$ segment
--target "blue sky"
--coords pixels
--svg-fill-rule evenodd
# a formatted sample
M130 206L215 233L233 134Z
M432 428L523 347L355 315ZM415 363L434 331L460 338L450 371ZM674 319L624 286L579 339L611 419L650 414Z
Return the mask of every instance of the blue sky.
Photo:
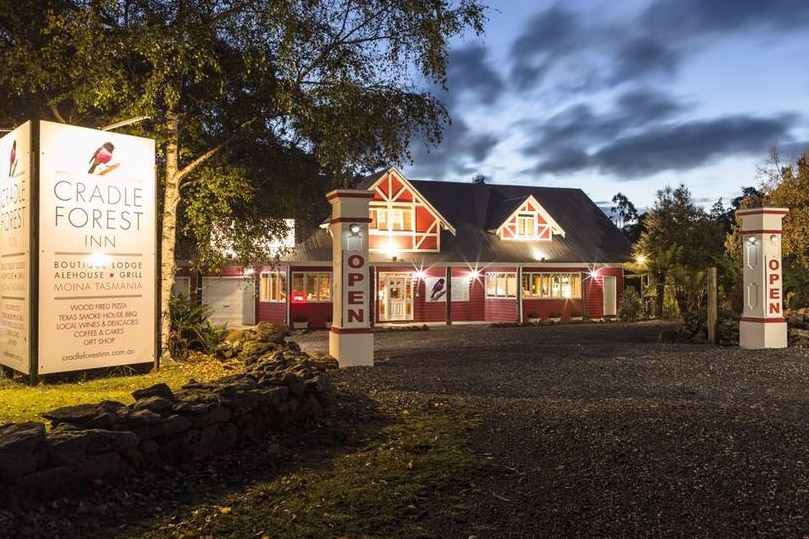
M439 148L414 147L413 163L401 167L408 178L469 182L475 174L484 174L489 183L531 184L581 188L599 205L609 207L613 196L621 191L639 208L651 206L659 189L684 183L691 191L695 202L709 206L722 196L726 205L746 186L759 186L756 169L767 160L770 148L777 143L783 156L793 156L809 146L809 0L576 0L554 1L490 0L489 20L483 38L467 38L453 47L448 75L450 92L442 95L453 119Z

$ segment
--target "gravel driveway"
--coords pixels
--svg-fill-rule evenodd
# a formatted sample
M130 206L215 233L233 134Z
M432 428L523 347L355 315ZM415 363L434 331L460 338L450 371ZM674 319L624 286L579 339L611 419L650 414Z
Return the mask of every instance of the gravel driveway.
M802 349L752 351L701 344L657 343L658 332L671 326L659 323L496 328L476 326L437 327L429 330L375 333L376 365L372 368L345 369L336 373L336 384L345 391L363 392L384 405L399 406L428 401L471 408L483 424L472 436L472 449L493 464L480 484L469 493L467 514L450 522L435 519L430 525L447 538L631 537L809 537L809 353ZM293 337L305 351L327 352L327 333L316 332Z

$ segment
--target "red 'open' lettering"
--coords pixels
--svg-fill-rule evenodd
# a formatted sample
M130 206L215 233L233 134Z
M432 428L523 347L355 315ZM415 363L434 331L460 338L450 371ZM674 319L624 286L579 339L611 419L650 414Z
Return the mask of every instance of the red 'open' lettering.
M364 267L365 264L365 260L363 256L357 254L353 254L347 258L347 263L350 267L355 269Z

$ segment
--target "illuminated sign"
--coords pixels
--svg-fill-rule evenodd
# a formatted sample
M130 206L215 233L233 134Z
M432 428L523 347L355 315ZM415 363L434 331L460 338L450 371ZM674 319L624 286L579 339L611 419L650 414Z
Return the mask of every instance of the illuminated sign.
M0 363L24 374L30 374L30 337L31 321L30 316L31 284L29 276L31 269L31 246L30 242L31 228L31 158L30 153L31 123L27 122L0 139Z
M150 139L48 122L40 122L39 235L39 373L43 374L148 362L154 362L156 257L155 222L155 143Z
M291 303L299 304L306 303L306 295L302 292L293 292L291 296Z

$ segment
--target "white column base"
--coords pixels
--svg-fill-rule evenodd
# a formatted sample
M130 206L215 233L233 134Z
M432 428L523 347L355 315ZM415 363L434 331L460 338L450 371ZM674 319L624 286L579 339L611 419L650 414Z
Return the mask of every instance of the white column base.
M374 366L374 343L372 330L370 328L365 332L341 332L339 328L333 326L329 334L329 354L337 360L340 368L360 366Z
M743 320L740 323L740 347L746 349L787 348L787 325L786 321L772 322L747 321Z

